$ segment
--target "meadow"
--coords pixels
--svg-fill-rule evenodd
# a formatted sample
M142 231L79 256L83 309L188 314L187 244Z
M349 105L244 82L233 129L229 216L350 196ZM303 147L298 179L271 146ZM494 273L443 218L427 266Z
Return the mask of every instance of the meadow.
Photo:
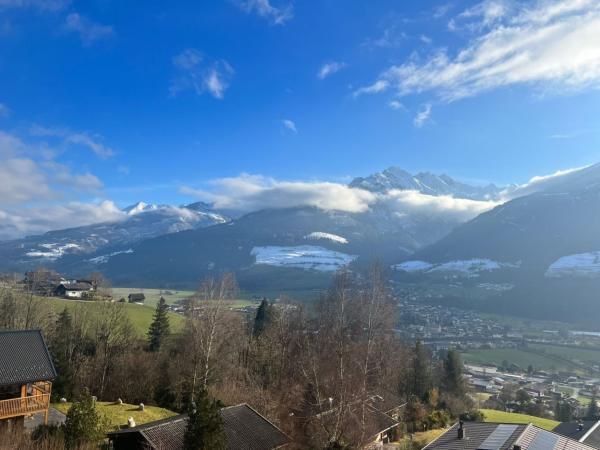
M480 410L485 416L484 422L492 422L512 424L526 424L530 423L546 430L553 430L560 422L554 420L537 417L524 414L506 412L488 409L482 409Z

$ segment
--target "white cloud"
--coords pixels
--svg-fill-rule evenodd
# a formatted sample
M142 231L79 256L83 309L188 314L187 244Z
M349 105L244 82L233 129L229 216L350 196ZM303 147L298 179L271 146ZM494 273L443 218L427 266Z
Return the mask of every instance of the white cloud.
M373 94L382 92L386 90L389 86L389 81L381 79L376 81L372 84L358 89L354 91L353 96L356 97L360 96L364 94Z
M471 219L482 213L491 209L500 204L492 201L480 201L465 199L455 198L451 196L434 196L421 193L417 191L408 191L392 190L378 200L384 202L393 210L400 214L437 214L459 222L463 222Z
M430 44L433 42L432 38L426 35L422 34L419 37L420 41L425 44L429 45Z
M391 100L388 102L388 106L392 109L397 110L403 110L407 109L405 107L400 101L396 100Z
M121 175L126 176L130 174L130 169L128 166L120 165L117 168L117 172Z
M423 105L415 117L413 123L415 127L420 128L426 124L430 119L431 114L432 110L432 105L428 103Z
M115 33L113 27L96 23L85 17L77 13L70 13L65 20L65 28L66 30L78 33L84 45L90 45L99 40L100 40L112 37Z
M0 118L5 118L9 116L11 112L10 110L5 104L1 103L0 104Z
M296 134L297 134L298 131L295 122L289 119L284 119L283 118L282 123L285 128L286 129Z
M9 211L0 209L0 240L7 239L12 239L28 235L40 234L50 230L87 225L97 223L118 221L126 218L126 214L117 207L113 202L106 200L105 201L88 203L82 202L70 202L63 204L24 208L16 211Z
M452 54L445 49L439 49L431 56L423 61L413 58L404 64L391 66L382 73L376 82L367 87L358 89L358 93L377 93L393 87L401 96L429 92L446 101L453 101L505 86L518 85L528 85L546 93L560 93L600 86L600 3L596 0L537 0L533 2L515 2L485 1L455 17L454 26L468 29L474 34L466 45Z
M306 206L313 206L328 210L339 210L351 212L362 212L367 210L370 202L374 201L376 197L373 193L359 189L351 188L342 184L327 182L282 181L262 176L244 174L238 177L218 179L212 182L214 189L210 191L193 189L188 187L182 188L182 192L199 198L205 201L214 202L216 208L246 211L253 211L266 208L281 208L305 205Z
M171 82L170 91L173 96L185 90L193 90L196 94L201 95L206 92L210 93L214 97L218 99L222 99L230 84L234 71L230 64L224 60L220 60L212 62L206 62L201 52L196 49L186 49L174 57L172 61L174 66L178 72L178 76Z
M324 79L338 72L347 66L344 62L330 62L322 65L317 74L318 79Z
M107 158L114 155L115 151L101 142L97 136L92 136L85 132L78 132L70 130L67 128L56 128L46 127L38 125L34 125L30 130L32 135L40 137L53 137L62 139L65 144L76 145L86 147L99 157L102 158Z
M527 182L523 184L511 186L501 193L501 197L505 199L511 199L527 195L562 184L566 178L572 175L577 176L584 173L585 169L593 169L593 166L582 166L584 167L568 168L570 169L558 170L551 174L533 177ZM597 175L591 174L593 179L597 178Z
M343 211L353 213L364 213L379 205L385 206L400 216L407 214L440 214L452 220L462 221L471 219L482 212L490 209L498 204L494 202L459 199L448 196L435 197L414 191L403 191L393 190L386 193L375 193L358 188L352 188L344 184L328 182L286 181L255 175L242 174L238 177L219 179L212 182L212 189L204 190L182 187L181 192L215 204L216 208L248 212L270 208L284 208L302 206L313 206L321 209Z
M269 20L273 24L278 25L282 25L294 17L293 5L290 2L278 7L272 5L269 0L247 0L239 2L240 7L247 13L254 13Z

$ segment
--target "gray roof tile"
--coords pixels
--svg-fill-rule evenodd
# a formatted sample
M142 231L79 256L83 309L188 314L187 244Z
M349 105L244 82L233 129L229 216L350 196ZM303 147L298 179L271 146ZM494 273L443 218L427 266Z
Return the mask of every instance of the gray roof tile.
M16 331L0 331L0 385L24 384L39 381L50 381L55 379L57 375L47 348L40 330L20 330Z

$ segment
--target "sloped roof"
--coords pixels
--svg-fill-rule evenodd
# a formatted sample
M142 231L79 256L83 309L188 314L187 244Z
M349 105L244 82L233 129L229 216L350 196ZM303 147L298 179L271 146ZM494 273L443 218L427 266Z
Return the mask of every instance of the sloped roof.
M550 431L545 430L531 424L527 425L522 425L475 422L464 422L465 439L458 439L458 424L456 424L436 440L424 448L428 450L476 450L493 446L497 450L509 450L518 445L524 450L593 450L593 447ZM510 431L502 435L501 439L493 439L493 434L501 429Z
M253 409L245 404L227 407L220 410L226 436L228 449L233 450L272 450L287 444L290 440L283 432ZM175 417L147 423L136 427L109 433L109 437L114 439L125 433L140 433L145 439L152 449L169 450L183 450L183 439L186 427L187 415L181 415Z
M47 348L40 330L20 330L18 331L0 331L0 385L4 385L23 384L40 381L50 381L55 379L57 375Z

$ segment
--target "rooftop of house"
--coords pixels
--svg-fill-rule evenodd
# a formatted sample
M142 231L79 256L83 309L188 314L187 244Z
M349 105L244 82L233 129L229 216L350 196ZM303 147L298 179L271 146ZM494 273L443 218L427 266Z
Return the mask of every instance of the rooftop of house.
M55 379L57 374L41 332L40 330L19 330L17 331L0 331L0 386L5 385L19 385L41 381L50 381Z
M445 433L424 448L428 450L512 450L516 448L523 450L593 450L593 447L553 432L542 429L531 424L527 425L521 424L507 424L476 422L467 422L462 425L463 437L459 436L460 423L455 424Z
M245 403L240 405L222 408L220 414L223 421L224 430L227 437L227 445L230 450L269 450L278 448L288 443L289 439L281 430ZM181 415L175 417L147 423L139 426L110 433L108 437L112 440L118 439L121 435L139 432L151 449L170 450L183 450L183 437L186 429L187 415Z
M71 291L87 291L92 289L93 288L93 284L91 282L87 281L76 281L78 282L65 283L61 283L60 286L63 286L66 290Z
M575 422L565 422L558 425L553 431L554 432L594 447L600 449L600 421L592 420L587 421Z

